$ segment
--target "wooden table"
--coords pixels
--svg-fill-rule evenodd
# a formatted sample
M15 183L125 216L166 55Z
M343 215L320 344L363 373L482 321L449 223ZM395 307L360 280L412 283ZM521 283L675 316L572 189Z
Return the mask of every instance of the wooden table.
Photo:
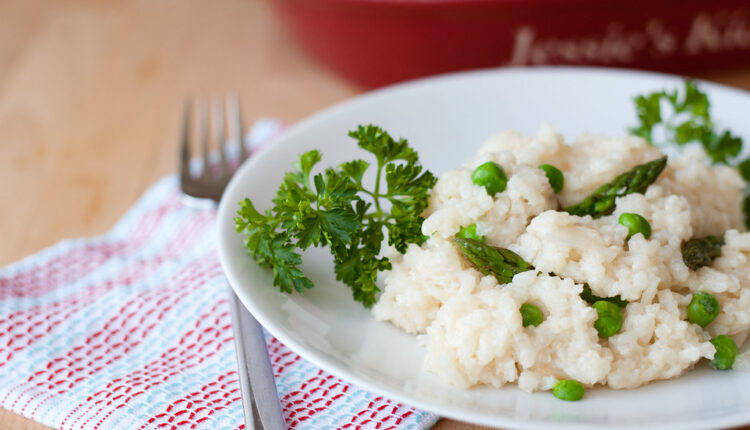
M289 40L272 14L261 0L230 0L219 3L194 0L167 0L142 2L75 0L63 2L2 0L0 6L0 199L3 203L0 228L0 265L4 265L65 238L104 233L152 182L174 171L180 110L185 95L223 94L234 89L239 92L247 122L254 118L269 116L292 122L363 91L333 75L309 59ZM750 90L750 68L700 76ZM0 429L42 429L41 425L0 409ZM476 429L480 427L442 419L436 429Z

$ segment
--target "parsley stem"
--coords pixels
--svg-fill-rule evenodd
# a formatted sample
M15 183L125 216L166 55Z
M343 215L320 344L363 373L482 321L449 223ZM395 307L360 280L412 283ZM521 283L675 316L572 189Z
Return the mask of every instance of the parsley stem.
M374 193L370 194L373 196L377 212L382 214L382 210L379 202L380 194L379 192L381 179L381 174L383 166L382 160L378 156L378 166L375 183Z

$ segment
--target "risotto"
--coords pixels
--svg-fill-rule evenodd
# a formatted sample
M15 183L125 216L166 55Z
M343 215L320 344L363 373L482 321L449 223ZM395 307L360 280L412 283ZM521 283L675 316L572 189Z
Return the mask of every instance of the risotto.
M535 137L525 137L510 131L488 138L473 160L441 176L431 195L421 232L430 237L422 246L411 245L405 254L390 253L393 268L385 276L385 288L373 310L376 319L390 322L418 337L426 352L424 367L451 384L464 387L486 384L497 387L514 382L525 391L548 390L560 379L573 379L587 386L598 384L616 388L633 388L654 380L676 377L703 358L712 359L716 351L711 339L724 333L741 346L750 328L750 233L744 233L740 203L745 182L733 168L708 164L702 148L689 146L683 153L669 158L666 167L646 191L617 198L614 213L596 218L573 215L560 209L578 203L617 175L664 155L659 150L637 137L584 136L569 144L549 126L543 126ZM510 249L534 267L514 276L511 282L500 285L496 277L483 274L468 262L453 239L462 227L473 225L487 245ZM594 326L599 314L581 295L585 287L601 298L620 296L627 304L622 310L622 326L616 334L602 339ZM709 235L724 238L720 255L708 265L692 271L684 262L681 247L688 240ZM689 322L686 310L695 292L709 292L720 304L720 314L706 327ZM473 170L487 161L499 164L507 176L507 187L493 196L472 181ZM636 213L649 222L651 235L629 234L629 229L617 222L622 213ZM564 188L556 194L541 165L550 163L564 173ZM519 307L531 303L544 315L541 324L524 326Z

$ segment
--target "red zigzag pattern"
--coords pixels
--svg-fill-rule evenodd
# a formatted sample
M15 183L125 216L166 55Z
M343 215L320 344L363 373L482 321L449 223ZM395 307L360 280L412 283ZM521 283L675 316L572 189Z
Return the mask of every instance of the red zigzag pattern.
M98 427L117 409L127 406L132 399L165 382L171 377L178 375L188 368L199 365L233 341L231 323L228 302L225 298L215 303L208 312L200 315L191 328L179 337L179 341L160 355L158 359L146 364L142 368L122 377L110 381L105 388L96 392L71 411L63 421L61 428L83 428L90 422L91 418L78 425L78 420L93 409L97 408L91 416L98 418L94 428ZM80 416L68 425L67 421L76 415ZM82 408L86 409L77 415Z
M322 370L318 370L316 374L302 383L299 388L288 393L281 398L281 402L288 428L305 427L305 423L317 414L322 413L331 407L351 389L350 385L336 377ZM349 422L339 428L346 429L359 430L369 428L388 430L396 429L407 418L415 412L410 408L381 397L377 397L370 401L365 409L351 416ZM301 358L276 339L272 337L267 345L274 372L278 378L288 367L298 362Z
M30 385L46 388L49 392L48 398L54 394L63 394L80 382L122 358L154 330L163 316L191 292L203 286L208 280L221 275L221 269L213 257L189 264L173 279L162 286L146 291L131 299L115 313L113 317L98 330L91 333L82 344L73 346L66 354L52 359L41 369L33 373L27 381ZM22 408L24 411L35 398L31 397ZM36 410L45 400L41 400L31 413L32 417Z
M143 424L139 429L154 428L162 428L171 430L184 429L195 429L198 425L207 420L213 415L235 402L241 401L241 395L236 371L231 371L204 385L200 390L192 392L169 405L163 412L156 415ZM239 427L244 428L244 425Z
M157 255L148 260L136 260L130 265L122 269L114 278L106 280L101 284L88 287L81 292L65 299L47 304L34 307L13 313L4 318L0 319L0 368L11 360L14 354L28 347L48 334L56 327L83 309L95 302L103 295L115 289L146 279L152 272L160 267L165 260L174 258L194 244L204 226L212 221L213 217L198 213L183 224L187 233L180 235L177 239L172 241Z
M80 277L84 276L114 257L130 253L142 245L146 244L160 225L161 221L179 204L179 200L174 196L163 205L144 215L133 231L133 235L127 238L127 242L112 242L92 245L87 243L60 256L55 257L41 265L37 265L7 278L0 278L0 300L11 298L39 297L56 290L61 286L77 281Z

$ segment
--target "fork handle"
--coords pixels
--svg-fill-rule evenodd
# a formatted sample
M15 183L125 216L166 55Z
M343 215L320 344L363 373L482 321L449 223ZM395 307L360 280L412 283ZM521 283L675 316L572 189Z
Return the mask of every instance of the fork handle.
M283 416L270 361L262 328L240 301L230 286L231 309L238 366L239 380L241 390L246 430L286 430L285 420Z

